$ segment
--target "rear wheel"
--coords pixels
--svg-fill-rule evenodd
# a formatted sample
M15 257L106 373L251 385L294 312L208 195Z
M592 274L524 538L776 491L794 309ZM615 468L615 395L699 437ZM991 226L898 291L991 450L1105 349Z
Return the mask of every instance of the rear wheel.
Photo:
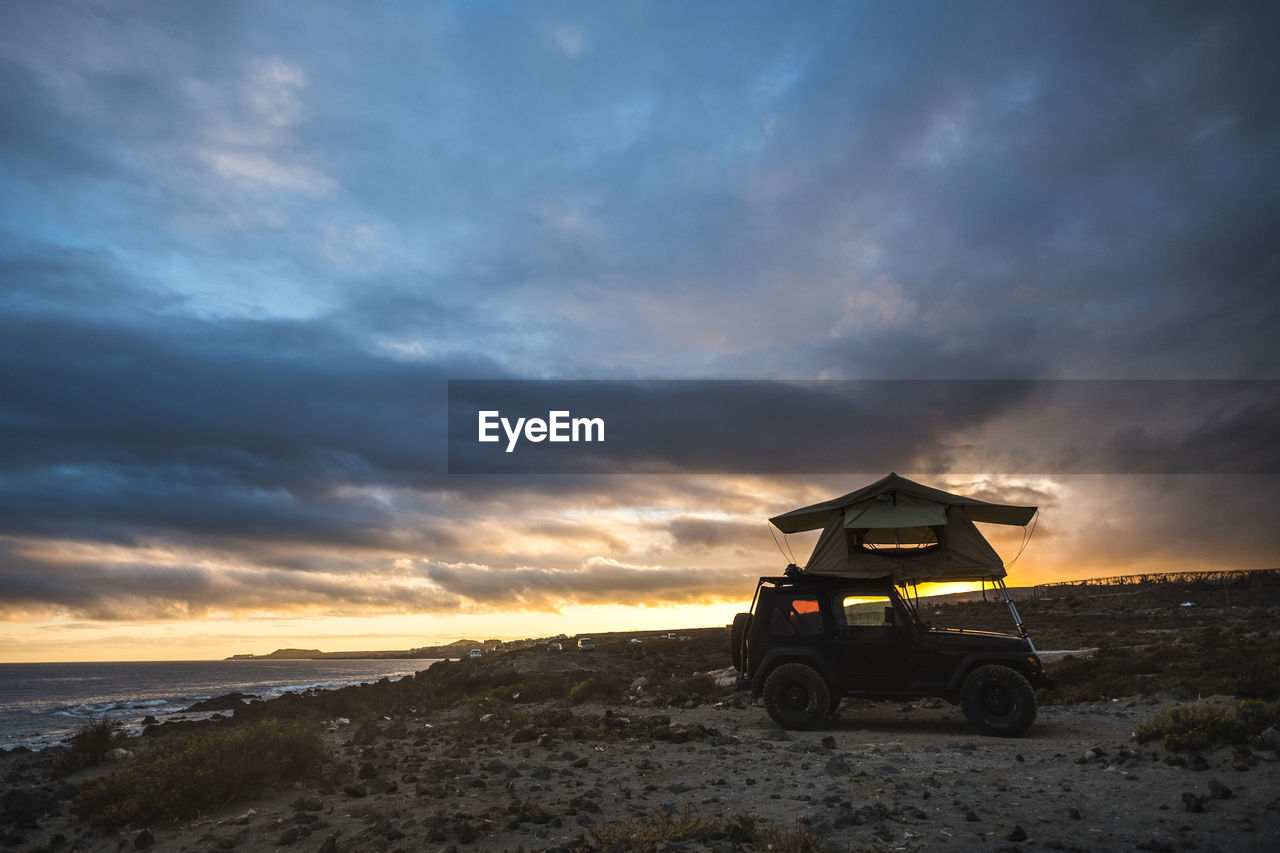
M1008 667L999 665L987 665L976 668L966 678L961 688L960 704L968 720L984 734L1005 737L1015 737L1027 731L1036 718L1037 708L1034 691L1028 681L1018 672Z
M829 701L828 706L827 716L830 717L836 714L841 703L841 697L833 693Z
M766 679L763 689L763 697L766 710L770 717L783 728L802 730L816 728L827 716L831 706L831 693L823 677L813 668L804 664L790 663L777 667Z

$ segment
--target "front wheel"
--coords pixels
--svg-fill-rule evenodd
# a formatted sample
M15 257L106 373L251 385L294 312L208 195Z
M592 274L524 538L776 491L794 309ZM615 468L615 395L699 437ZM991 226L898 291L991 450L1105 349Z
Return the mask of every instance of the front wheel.
M966 678L961 688L960 704L968 720L985 735L1015 737L1027 732L1037 716L1037 708L1034 691L1024 676L1009 667L998 665L986 665L974 669Z
M766 710L770 717L783 728L802 730L815 728L827 717L831 703L830 691L823 677L811 667L804 664L790 663L777 667L766 679L763 689L763 697Z

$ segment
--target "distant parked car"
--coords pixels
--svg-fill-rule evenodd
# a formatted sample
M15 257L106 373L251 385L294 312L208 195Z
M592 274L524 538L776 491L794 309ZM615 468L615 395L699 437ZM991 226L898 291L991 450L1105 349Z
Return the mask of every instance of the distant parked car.
M591 638L580 638L577 644L579 652L590 652L595 650L595 646Z
M560 653L562 650L561 644L558 642L553 642L547 645L547 649L548 653Z
M482 652L479 648L470 650L469 657L472 659L478 659L482 657Z

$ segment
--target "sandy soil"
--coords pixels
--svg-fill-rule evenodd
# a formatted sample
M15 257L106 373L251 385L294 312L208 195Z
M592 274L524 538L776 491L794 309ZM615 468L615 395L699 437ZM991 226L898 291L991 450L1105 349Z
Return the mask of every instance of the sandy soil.
M833 850L1135 850L1280 851L1280 769L1274 753L1229 749L1182 757L1130 739L1133 726L1169 701L1145 699L1045 708L1029 735L1012 741L978 736L956 708L936 701L846 704L823 732L789 733L776 728L758 705L737 701L686 708L580 705L515 706L519 713L476 718L474 708L334 725L328 735L334 753L323 780L268 794L182 826L135 828L121 834L92 831L61 813L39 819L34 827L6 826L2 838L8 849L118 851L152 843L160 851L361 851L590 849L593 825L649 818L656 810L697 815L757 815L762 825L809 828ZM8 756L0 767L12 789L38 783L37 756ZM699 844L673 844L659 849L744 849L739 840L726 837Z

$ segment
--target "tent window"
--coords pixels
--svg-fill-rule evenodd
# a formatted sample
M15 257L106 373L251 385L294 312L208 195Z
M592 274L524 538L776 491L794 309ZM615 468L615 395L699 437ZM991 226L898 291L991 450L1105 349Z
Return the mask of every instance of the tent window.
M881 596L850 596L843 599L841 603L841 612L847 625L852 626L881 627L888 624L885 619L886 608L892 608L893 604L889 597Z
M814 598L801 598L787 599L779 599L771 616L769 629L771 634L785 636L810 636L822 634L824 630L819 602Z
M852 535L852 549L864 553L872 553L890 556L901 554L916 555L937 550L940 545L936 528L931 527L923 529L915 528L908 532L897 529L889 528L849 531Z

